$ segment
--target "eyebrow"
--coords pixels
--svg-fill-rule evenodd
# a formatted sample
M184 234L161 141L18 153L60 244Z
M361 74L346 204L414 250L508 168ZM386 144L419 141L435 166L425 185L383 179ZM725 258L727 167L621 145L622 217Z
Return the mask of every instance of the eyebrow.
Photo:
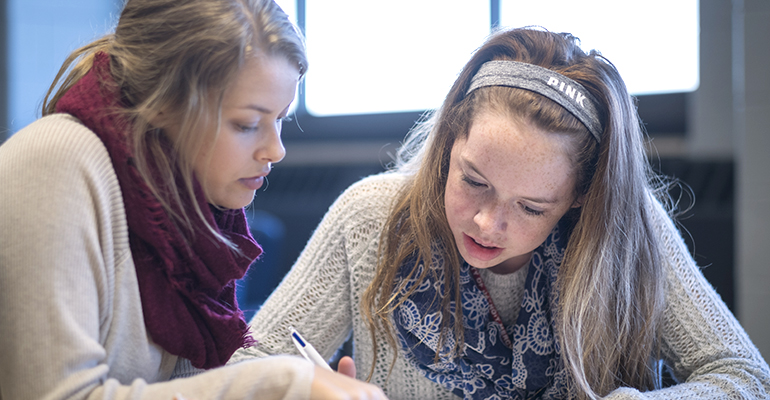
M274 113L271 110L261 106L253 104L249 104L238 108L243 109L247 109L254 110L261 113L268 115ZM286 108L279 113L279 117L281 115L288 115L290 107L291 107L291 102Z
M261 113L267 114L271 114L273 112L272 111L268 109L258 105L249 104L239 108L244 109L249 109L254 110Z
M541 204L556 204L560 200L553 198L547 198L527 197L523 197L525 200ZM488 181L490 180L483 175L475 165L472 161L463 158L462 160L466 165L469 168L484 179Z

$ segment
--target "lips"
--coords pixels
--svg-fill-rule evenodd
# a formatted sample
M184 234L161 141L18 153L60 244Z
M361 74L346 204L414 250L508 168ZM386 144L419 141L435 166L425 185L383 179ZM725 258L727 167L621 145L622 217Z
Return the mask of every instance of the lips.
M255 191L260 188L263 184L267 175L271 172L271 167L269 162L266 167L263 167L261 171L256 175L251 177L239 179L239 183L240 182L250 190Z
M504 249L499 247L489 246L484 246L466 234L463 234L463 244L469 256L480 261L491 261L500 255Z
M264 176L254 176L256 177L244 178L240 179L239 181L250 190L256 190L260 188L263 184L264 182Z

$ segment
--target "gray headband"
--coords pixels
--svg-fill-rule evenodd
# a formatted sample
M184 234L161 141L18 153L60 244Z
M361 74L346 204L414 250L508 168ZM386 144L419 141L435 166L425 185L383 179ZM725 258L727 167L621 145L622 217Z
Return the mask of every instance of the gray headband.
M514 61L495 60L484 63L473 77L466 95L479 88L491 86L504 86L529 90L545 96L563 107L583 123L598 142L600 142L602 127L598 114L597 101L584 87L575 81L554 71L536 65Z

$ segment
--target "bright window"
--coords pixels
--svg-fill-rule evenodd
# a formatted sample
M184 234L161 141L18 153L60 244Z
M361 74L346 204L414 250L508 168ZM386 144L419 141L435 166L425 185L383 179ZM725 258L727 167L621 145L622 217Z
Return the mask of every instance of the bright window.
M297 1L295 0L274 0L290 18L296 23L297 21L297 11L296 13Z
M634 1L600 0L498 0L411 0L368 1L352 0L277 0L278 4L296 21L300 14L306 36L310 66L303 90L304 108L312 117L415 112L439 106L450 86L471 54L489 34L493 18L498 18L502 26L542 25L553 31L569 31L581 38L584 49L597 48L616 65L634 94L688 92L698 87L698 0L656 0ZM62 62L69 52L110 30L122 1L82 0L71 2L54 2L43 0L11 0L7 2L8 35L8 128L11 133L33 121L39 114L39 106L45 92Z
M393 0L376 2L355 0L307 0L306 5L306 34L310 67L306 80L306 108L311 115L320 116L421 110L438 107L466 60L490 32L490 4L488 0Z
M634 1L600 0L542 0L534 1L512 0L500 0L500 22L502 26L517 27L532 25L539 25L556 32L569 32L580 38L584 50L597 49L616 66L632 94L646 94L694 91L699 83L699 41L698 0L656 0Z
M461 68L491 31L492 9L488 0L461 1L457 0L393 0L386 2L351 0L300 0L300 6L305 8L305 30L311 67L305 81L305 106L310 115L319 116L404 112L434 108L439 105ZM636 95L694 91L698 85L698 0L650 0L640 1L586 0L579 2L572 0L499 0L499 25L510 27L538 25L553 31L566 31L578 36L585 50L596 48L617 66L632 93Z

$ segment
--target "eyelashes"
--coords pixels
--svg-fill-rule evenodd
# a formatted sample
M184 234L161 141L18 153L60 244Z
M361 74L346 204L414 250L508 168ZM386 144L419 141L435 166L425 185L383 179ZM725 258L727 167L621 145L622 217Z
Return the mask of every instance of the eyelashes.
M251 125L235 124L235 126L238 131L246 133L255 132L259 130L259 124ZM276 122L279 126L286 122L293 121L293 118L289 116L285 116L277 119Z
M480 188L481 187L486 187L486 185L482 183L476 181L467 176L468 175L463 174L462 176L462 180L467 184L472 187Z
M259 129L257 125L251 126L242 125L238 124L237 126L236 124L237 129L242 132L253 132Z
M471 178L465 174L462 174L462 181L470 187L473 188L486 188L487 186L486 184L476 181ZM545 214L545 212L541 210L534 209L524 204L519 204L523 212L531 216L541 216Z
M533 216L542 216L544 213L544 211L538 210L533 209L525 205L521 205L521 206L525 213L526 213Z

